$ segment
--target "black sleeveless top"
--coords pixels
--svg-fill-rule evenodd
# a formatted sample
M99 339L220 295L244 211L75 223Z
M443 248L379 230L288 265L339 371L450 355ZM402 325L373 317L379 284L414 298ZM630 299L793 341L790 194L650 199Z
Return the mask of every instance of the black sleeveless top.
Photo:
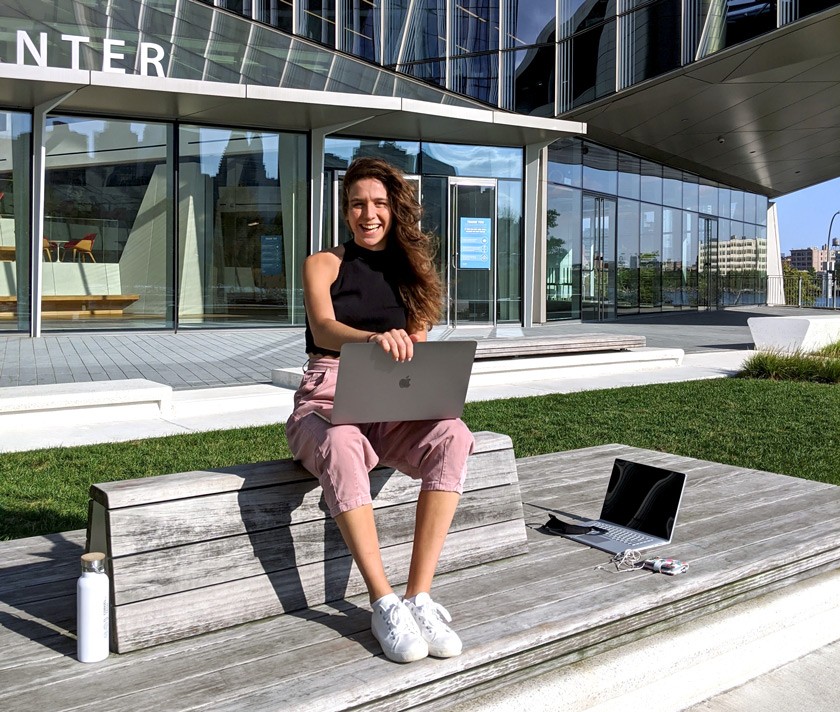
M343 243L344 253L337 278L330 287L330 291L336 320L357 329L379 333L392 329L405 329L408 325L405 305L399 293L394 267L394 255L388 250L372 251L359 246L352 239ZM315 344L307 317L305 333L306 352L337 356L339 352L323 348Z

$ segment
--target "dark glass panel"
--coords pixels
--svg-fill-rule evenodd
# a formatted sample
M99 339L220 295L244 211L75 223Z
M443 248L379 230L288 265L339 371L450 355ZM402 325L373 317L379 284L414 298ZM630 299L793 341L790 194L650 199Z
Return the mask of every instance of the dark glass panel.
M745 41L770 31L776 28L776 0L728 0L727 5L725 46L728 47Z
M444 58L446 54L446 0L391 0L386 17L386 48L383 61L389 65L403 65L423 60Z
M299 0L299 21L300 25L299 33L303 36L331 47L335 45L336 35L336 15L335 0Z
M555 44L515 51L512 53L515 64L513 109L518 113L553 117L555 113L555 71L556 65Z
M440 86L445 86L445 60L435 60L426 62L419 62L407 65L399 65L396 70L420 80Z
M616 11L615 0L561 0L559 10L559 19L561 30L561 36L567 36L594 26L610 18L615 17Z
M649 79L681 66L680 48L681 22L681 0L660 0L623 17L621 21L624 36L632 38L632 53L631 57L633 84Z
M555 31L555 17L556 13L555 0L521 0L517 2L510 2L507 18L505 48L516 48L536 44L541 44L554 41Z
M343 40L342 49L354 55L371 62L380 62L380 0L343 0L342 24Z
M563 78L570 83L572 105L577 107L615 92L615 65L616 61L615 34L615 22L611 21L593 29L579 34L570 39L571 47L571 68L566 68L567 75Z
M499 49L499 0L459 0L453 4L454 19L452 55L467 54Z

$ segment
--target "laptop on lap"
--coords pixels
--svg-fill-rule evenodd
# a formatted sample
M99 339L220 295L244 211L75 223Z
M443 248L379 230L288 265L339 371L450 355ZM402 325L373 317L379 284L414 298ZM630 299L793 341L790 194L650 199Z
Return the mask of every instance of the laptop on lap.
M415 344L413 359L409 362L398 363L377 344L352 343L342 346L333 407L328 419L333 424L449 419L460 417L463 410L476 348L476 341L423 342Z
M599 519L586 521L582 525L590 527L590 532L583 534L562 534L567 538L610 553L619 554L629 549L644 550L671 542L684 490L686 475L672 470L617 458L614 463Z

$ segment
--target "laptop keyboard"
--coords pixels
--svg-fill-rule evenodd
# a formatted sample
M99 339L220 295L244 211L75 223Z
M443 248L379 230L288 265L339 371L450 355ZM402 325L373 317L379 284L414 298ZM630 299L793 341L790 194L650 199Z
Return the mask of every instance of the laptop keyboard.
M597 522L597 528L606 531L610 538L614 540L628 545L641 544L645 544L650 542L652 538L647 535L634 531L616 527L612 525L602 522Z

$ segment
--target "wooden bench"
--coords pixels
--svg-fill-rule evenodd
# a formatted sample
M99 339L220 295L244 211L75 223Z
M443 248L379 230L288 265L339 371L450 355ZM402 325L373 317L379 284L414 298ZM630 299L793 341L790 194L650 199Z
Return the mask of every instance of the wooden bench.
M316 479L289 459L211 471L192 472L92 485L86 550L106 552L110 566L111 586L112 651L121 653L337 600L366 590L334 523L326 512ZM527 541L513 449L508 436L484 432L476 434L476 450L469 460L465 490L439 564L439 573L451 571L527 552ZM406 581L413 536L414 510L420 483L386 468L376 468L370 476L385 568L395 586Z
M478 339L475 359L506 359L510 358L544 356L601 351L624 350L635 348L642 348L646 346L646 337L640 336L596 333L507 338Z
M105 295L43 295L41 299L43 317L91 316L109 316L122 315L123 311L135 302L139 300L140 296L136 294L109 294ZM8 318L13 317L17 309L17 297L13 295L2 295L0 299L0 318Z

